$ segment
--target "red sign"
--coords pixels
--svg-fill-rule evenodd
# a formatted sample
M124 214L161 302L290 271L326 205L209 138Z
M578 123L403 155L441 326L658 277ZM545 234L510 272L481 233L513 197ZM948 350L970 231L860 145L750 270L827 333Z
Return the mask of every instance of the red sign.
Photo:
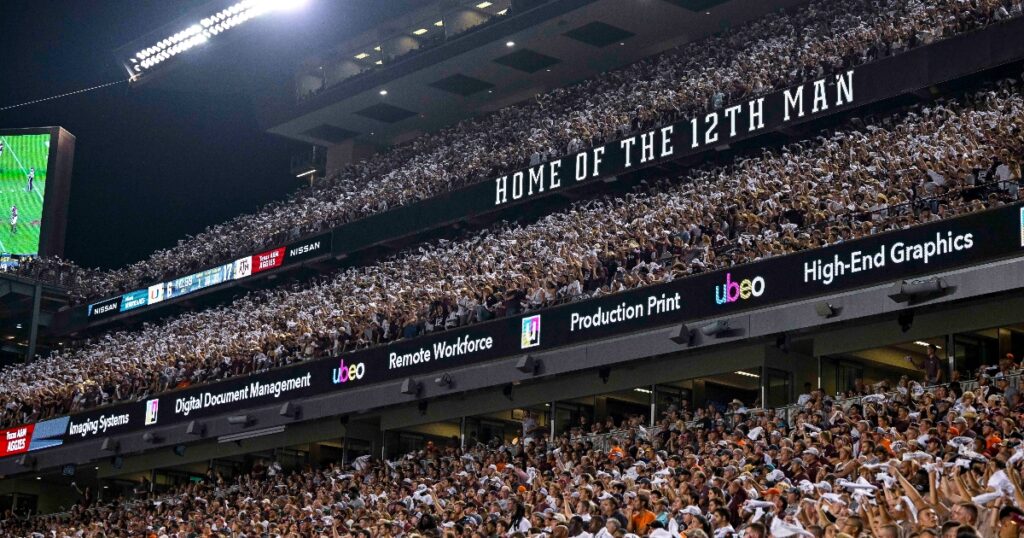
M27 452L28 450L34 427L34 423L0 432L0 458Z
M281 266L284 260L285 247L282 247L252 256L252 273L254 274L263 271L276 268Z

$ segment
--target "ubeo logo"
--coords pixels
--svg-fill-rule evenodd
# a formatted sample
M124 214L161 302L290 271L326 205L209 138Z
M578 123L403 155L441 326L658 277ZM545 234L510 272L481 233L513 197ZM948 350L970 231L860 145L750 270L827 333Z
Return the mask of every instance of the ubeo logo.
M332 369L332 380L334 384L343 384L349 381L353 381L361 379L365 373L365 367L364 363L361 363L349 366L345 365L344 359L341 359L339 367Z
M731 277L731 273L727 273L725 285L720 285L715 287L715 303L721 305L760 296L764 293L766 284L764 278L760 276L750 279L745 279L741 281L732 281Z

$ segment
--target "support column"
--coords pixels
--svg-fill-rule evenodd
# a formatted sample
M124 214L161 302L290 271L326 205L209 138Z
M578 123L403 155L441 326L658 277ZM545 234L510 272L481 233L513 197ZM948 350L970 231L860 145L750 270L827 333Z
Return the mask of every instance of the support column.
M549 425L549 440L554 440L556 433L556 402L552 400L549 404L549 411L548 415Z
M952 372L956 369L955 358L955 335L951 333L946 335L946 351L948 367L947 375L943 379L948 383L952 378Z
M33 362L36 352L39 320L41 307L42 285L40 282L36 282L33 293L33 306L30 321L30 332L27 353L26 351L25 363Z
M656 397L657 385L653 384L650 387L650 407L649 426L652 427L655 425L656 413Z

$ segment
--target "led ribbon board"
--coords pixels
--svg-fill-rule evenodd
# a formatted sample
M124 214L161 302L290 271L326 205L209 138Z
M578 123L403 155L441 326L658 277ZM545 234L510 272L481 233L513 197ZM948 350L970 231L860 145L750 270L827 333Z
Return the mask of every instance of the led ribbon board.
M369 385L431 374L497 359L604 339L629 333L772 306L1019 256L1024 252L1024 205L1019 203L959 217L875 235L822 248L804 251L682 278L673 281L432 334L338 356L311 360L250 376L243 376L162 394L148 401L119 404L70 416L64 438L55 438L51 431L44 441L54 446L191 420L319 394L337 393ZM41 423L7 430L7 455L36 448ZM305 247L298 245L288 249L300 257Z

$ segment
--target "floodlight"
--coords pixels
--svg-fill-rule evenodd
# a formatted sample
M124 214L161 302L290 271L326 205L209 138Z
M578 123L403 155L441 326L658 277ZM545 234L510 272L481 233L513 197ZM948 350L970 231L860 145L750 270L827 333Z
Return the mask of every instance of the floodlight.
M434 23L434 26L439 27L443 27L444 23L443 24L443 20L439 20Z
M515 46L515 42L513 41L510 41L506 42L506 47L508 47L510 48Z
M303 8L307 4L308 0L264 0L268 3L273 5L272 9L280 11L294 11Z
M185 28L157 40L153 45L136 52L133 56L139 63L131 67L132 71L138 72L151 69L168 60L208 41L213 37L255 18L274 12L295 10L304 6L308 0L243 0L191 24Z
M355 55L355 58L361 60L366 58L369 57L369 54L364 52L358 53L360 54Z
M485 9L490 6L494 4L493 3L488 1L484 1L476 5L476 8L481 9Z
M419 36L427 33L429 29L422 28L420 28L412 32L414 35Z

